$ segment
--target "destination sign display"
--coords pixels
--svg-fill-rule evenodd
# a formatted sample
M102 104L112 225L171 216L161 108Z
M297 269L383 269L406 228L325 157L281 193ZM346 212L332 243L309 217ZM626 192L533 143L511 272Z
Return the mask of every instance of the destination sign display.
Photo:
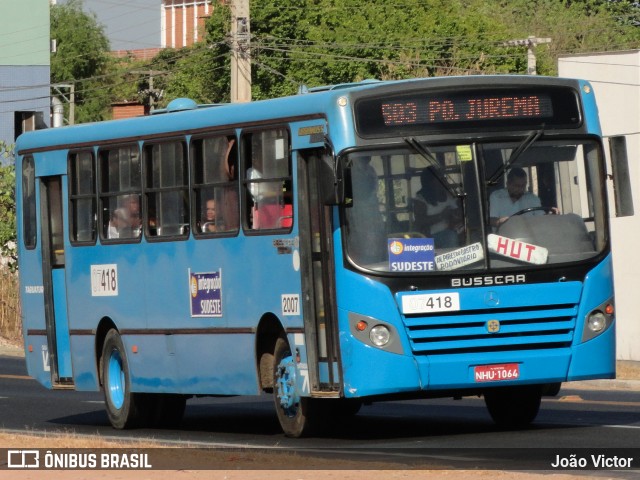
M358 131L364 135L384 135L410 133L416 133L447 128L486 128L490 125L495 126L543 125L564 126L578 126L581 122L576 95L571 89L556 89L539 90L525 89L497 90L473 92L426 92L362 99L356 103L356 116Z

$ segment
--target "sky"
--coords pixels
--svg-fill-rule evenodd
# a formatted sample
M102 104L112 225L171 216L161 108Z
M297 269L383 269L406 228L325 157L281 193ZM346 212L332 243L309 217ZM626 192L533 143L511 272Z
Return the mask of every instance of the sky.
M95 14L99 23L105 27L105 32L110 42L112 50L126 50L161 47L161 0L83 0L84 12ZM62 4L67 0L58 0L57 3Z

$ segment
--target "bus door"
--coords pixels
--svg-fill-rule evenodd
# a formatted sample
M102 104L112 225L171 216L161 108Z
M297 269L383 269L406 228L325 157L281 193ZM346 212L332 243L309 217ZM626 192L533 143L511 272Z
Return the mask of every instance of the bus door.
M299 231L302 256L301 263L304 322L311 392L317 396L338 396L342 383L341 378L342 374L339 362L338 337L333 255L331 209L323 204L320 193L320 162L328 152L324 148L298 151L299 219Z
M54 176L40 177L40 196L41 240L46 328L49 366L53 388L62 388L72 385L72 376L70 346L70 339L67 315L67 305L65 271L64 230L63 225L62 176Z

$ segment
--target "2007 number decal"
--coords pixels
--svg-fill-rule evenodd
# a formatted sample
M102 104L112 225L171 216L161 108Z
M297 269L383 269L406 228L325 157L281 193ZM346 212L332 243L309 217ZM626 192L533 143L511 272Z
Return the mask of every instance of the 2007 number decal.
M300 315L300 306L299 302L300 296L297 294L285 294L281 296L282 308L282 316L296 316Z

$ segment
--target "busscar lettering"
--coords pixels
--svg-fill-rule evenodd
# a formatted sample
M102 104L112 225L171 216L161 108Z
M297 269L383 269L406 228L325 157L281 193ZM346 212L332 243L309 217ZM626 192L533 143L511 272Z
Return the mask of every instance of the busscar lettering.
M526 274L514 274L512 275L504 275L484 276L461 278L451 278L451 287L469 287L480 286L503 285L523 283L526 283Z

